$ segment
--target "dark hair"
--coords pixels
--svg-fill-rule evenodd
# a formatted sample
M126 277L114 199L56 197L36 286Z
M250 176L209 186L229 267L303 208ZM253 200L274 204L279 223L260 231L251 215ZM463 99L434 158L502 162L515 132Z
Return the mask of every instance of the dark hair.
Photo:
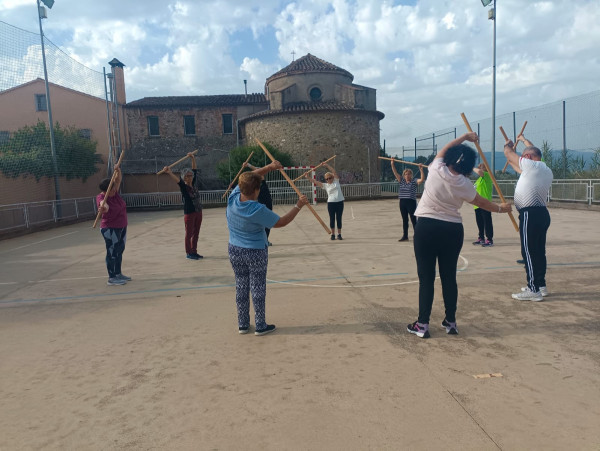
M246 196L251 196L259 189L263 179L263 176L260 175L253 172L245 172L240 175L239 179L239 183L240 191Z
M111 179L109 178L104 178L99 184L99 188L102 192L106 192L110 184Z
M444 163L455 171L465 176L469 176L472 172L476 159L476 153L474 149L464 144L461 144L448 148L443 158Z

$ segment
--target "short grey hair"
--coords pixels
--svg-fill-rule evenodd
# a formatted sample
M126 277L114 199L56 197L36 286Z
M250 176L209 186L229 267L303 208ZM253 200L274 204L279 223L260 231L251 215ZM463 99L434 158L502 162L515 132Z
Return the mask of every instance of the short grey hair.
M192 170L188 168L184 168L181 172L181 178L183 178L188 174L193 174L193 172Z
M541 158L542 158L542 153L539 148L532 146L527 146L522 152L522 154L529 151L530 152L532 152L536 157Z

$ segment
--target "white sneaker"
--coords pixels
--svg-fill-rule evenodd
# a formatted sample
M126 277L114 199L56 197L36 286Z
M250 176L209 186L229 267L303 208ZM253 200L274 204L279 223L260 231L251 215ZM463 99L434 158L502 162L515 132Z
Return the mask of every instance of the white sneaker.
M512 298L517 300L526 301L531 301L538 302L543 300L543 295L539 292L533 292L528 289L526 290L528 291L522 291L518 293L512 294Z
M542 295L544 297L548 296L549 294L546 287L544 286L545 287L540 287L539 291ZM522 287L521 290L522 292L529 291L529 288L527 287Z

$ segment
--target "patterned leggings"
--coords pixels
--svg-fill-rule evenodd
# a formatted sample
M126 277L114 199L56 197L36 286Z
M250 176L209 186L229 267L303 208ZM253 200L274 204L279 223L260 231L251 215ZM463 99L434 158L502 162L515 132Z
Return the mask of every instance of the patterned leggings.
M243 248L229 244L228 248L230 261L234 272L236 283L236 301L239 327L249 327L250 320L249 313L250 307L249 294L252 293L252 299L255 312L255 325L257 329L262 329L266 328L265 313L266 285L266 279L268 260L268 249L259 249Z
M122 256L125 248L127 227L123 228L105 228L101 229L101 233L105 241L107 253L106 254L106 264L109 278L112 278L121 273Z

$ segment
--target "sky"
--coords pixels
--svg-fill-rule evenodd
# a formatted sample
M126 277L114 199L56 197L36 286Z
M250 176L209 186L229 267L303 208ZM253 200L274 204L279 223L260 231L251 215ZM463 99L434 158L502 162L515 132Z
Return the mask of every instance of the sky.
M310 53L349 71L354 75L354 83L377 89L377 109L387 116L380 122L381 138L390 149L412 145L416 136L461 123L460 111L472 120L489 118L492 114L493 21L488 20L488 9L478 0L212 0L103 0L99 2L76 0L56 0L43 23L45 36L77 61L100 72L113 57L125 64L125 78L128 102L149 96L236 94L244 92L243 79L248 80L248 92L264 92L265 79L296 58ZM500 0L497 6L496 111L498 115L600 90L600 0ZM34 0L0 0L0 20L28 31L39 32Z

